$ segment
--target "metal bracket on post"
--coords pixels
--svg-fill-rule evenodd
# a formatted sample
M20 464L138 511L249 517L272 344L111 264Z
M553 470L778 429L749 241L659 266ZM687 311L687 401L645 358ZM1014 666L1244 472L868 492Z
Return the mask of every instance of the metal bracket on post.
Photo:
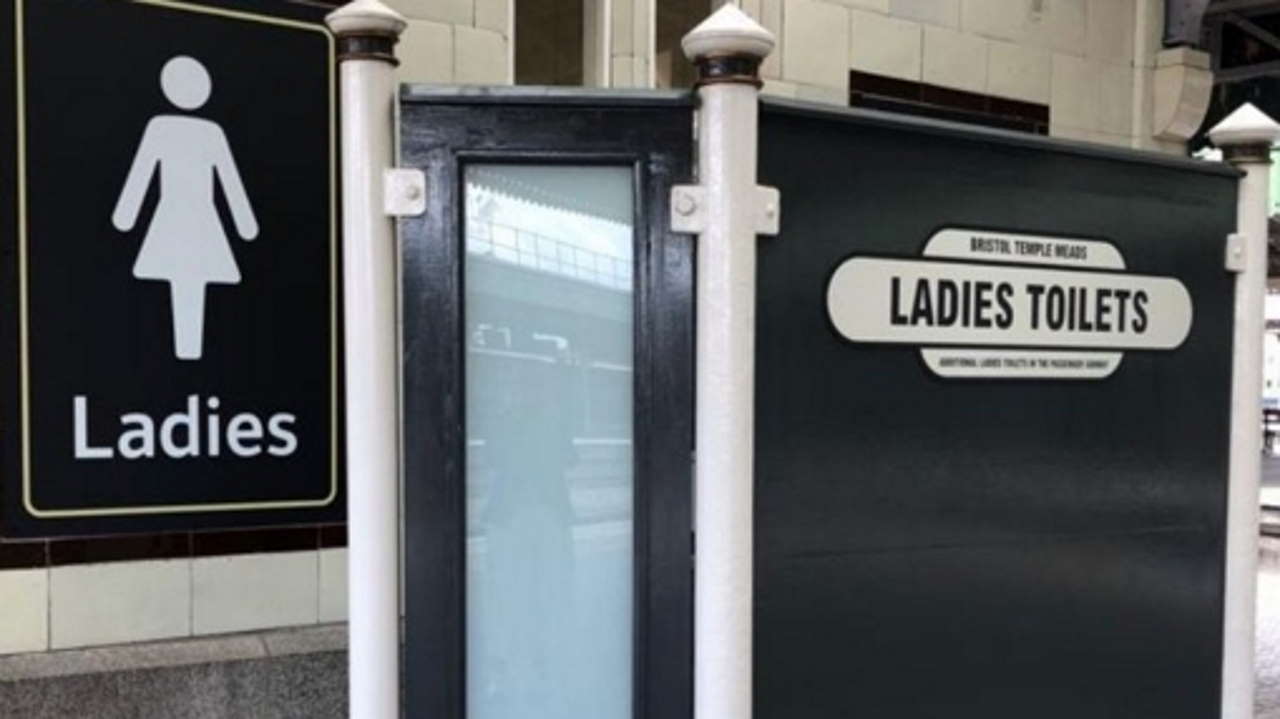
M1225 269L1233 273L1243 273L1249 268L1250 256L1247 239L1243 234L1234 233L1227 236L1226 248L1224 262Z
M670 202L671 214L670 222L672 231L679 233L699 234L705 231L707 226L706 197L706 191L704 187L695 185L674 185L671 190L671 198Z
M708 223L707 202L707 192L705 187L698 185L674 185L671 191L671 230L678 233L700 234L706 231ZM780 222L780 193L776 188L758 185L755 189L755 206L757 210L755 221L755 233L759 235L774 236L778 234Z
M384 213L390 217L411 217L423 215L426 209L426 179L423 171L410 168L391 168L384 170L384 194L383 201Z
M755 188L758 212L755 227L757 235L776 236L780 231L780 193L775 187L761 186Z

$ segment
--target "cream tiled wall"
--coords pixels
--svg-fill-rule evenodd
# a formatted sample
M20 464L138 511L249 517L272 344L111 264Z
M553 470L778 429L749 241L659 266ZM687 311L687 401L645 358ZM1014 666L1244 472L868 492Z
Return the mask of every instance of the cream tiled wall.
M1150 85L1137 82L1134 77L1151 70L1163 22L1161 3L1144 0L771 0L742 1L742 8L780 35L779 61L765 66L766 92L798 97L829 97L843 103L849 69L1050 106L1052 135L1112 144L1151 147L1150 132L1135 117L1147 103L1135 97L1137 91L1150 92Z
M733 0L778 37L780 46L762 67L766 93L845 105L849 69L1050 106L1050 134L1065 138L1180 152L1182 146L1152 137L1153 76L1163 23L1163 3L1158 0ZM504 84L512 82L513 0L389 0L411 20L398 51L402 61L401 76L406 81L473 84ZM609 86L646 87L651 84L653 0L610 0ZM727 0L711 0L715 7Z
M0 572L0 654L64 649L343 621L347 618L346 548L313 551L284 552L173 560L116 562Z
M502 85L513 83L514 0L386 0L407 18L408 25L396 50L400 62L399 75L401 81L410 82ZM610 34L607 83L614 87L649 87L652 83L652 0L610 0Z
M318 623L319 560L317 551L297 552L202 558L193 560L191 568L191 632L199 635Z
M0 654L46 650L49 644L49 569L30 569L0 572Z
M1163 3L1159 0L731 0L776 34L780 45L762 68L766 93L839 104L848 102L848 71L855 70L1049 106L1051 135L1111 144L1180 151L1182 146L1152 138L1152 80L1163 24ZM399 49L402 78L411 81L501 84L512 82L511 58L514 2L531 0L388 0L411 20ZM610 6L609 84L615 87L645 87L651 84L653 0L607 0ZM728 0L711 0L713 8Z
M348 615L347 574L348 569L347 548L320 550L319 555L319 575L318 622L323 623L345 621Z
M180 637L191 634L191 601L190 560L166 560L111 563L57 567L50 570L49 610L50 648L54 649Z
M478 84L509 84L512 80L512 13L514 0L386 0L389 4L406 17L408 24L396 51L400 60L399 79L404 82Z
M650 69L653 51L650 25L653 11L652 0L612 0L611 16L610 87L637 88L650 87L652 83Z
M873 74L908 80L918 80L923 76L924 58L924 27L919 23L869 12L852 12L850 25L848 67Z

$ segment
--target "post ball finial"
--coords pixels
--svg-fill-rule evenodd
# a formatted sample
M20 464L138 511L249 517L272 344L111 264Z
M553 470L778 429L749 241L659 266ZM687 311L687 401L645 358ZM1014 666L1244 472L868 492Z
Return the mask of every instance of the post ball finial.
M327 15L325 19L327 25L334 34L339 36L350 35L378 35L398 37L408 25L406 19L399 13L379 0L352 0Z
M1251 103L1245 103L1216 125L1207 133L1215 146L1225 149L1236 146L1248 146L1263 145L1269 148L1280 139L1280 124Z
M682 48L687 58L695 62L709 57L742 56L763 60L775 48L775 38L772 34L735 5L730 3L724 5L682 38Z

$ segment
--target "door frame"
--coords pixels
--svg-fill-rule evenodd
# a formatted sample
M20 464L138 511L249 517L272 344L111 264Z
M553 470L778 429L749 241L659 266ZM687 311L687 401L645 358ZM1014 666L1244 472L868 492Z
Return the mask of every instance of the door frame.
M421 169L427 175L427 213L400 221L402 339L406 637L404 687L406 716L466 719L465 410L465 353L463 215L463 171L467 163L631 164L635 174L633 441L633 716L637 719L687 719L692 713L693 635L694 238L670 232L669 188L691 179L693 160L693 97L687 92L630 92L528 88L405 88L401 95L400 166Z

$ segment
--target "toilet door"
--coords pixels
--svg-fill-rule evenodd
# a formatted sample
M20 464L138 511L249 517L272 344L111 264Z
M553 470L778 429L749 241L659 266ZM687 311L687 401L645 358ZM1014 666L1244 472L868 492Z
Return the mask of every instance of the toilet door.
M691 181L692 105L688 94L624 94L525 88L409 90L401 98L401 166L423 169L427 178L427 213L402 221L406 540L406 716L448 719L613 719L687 717L691 714L692 636L693 238L670 232L668 200L672 184Z

